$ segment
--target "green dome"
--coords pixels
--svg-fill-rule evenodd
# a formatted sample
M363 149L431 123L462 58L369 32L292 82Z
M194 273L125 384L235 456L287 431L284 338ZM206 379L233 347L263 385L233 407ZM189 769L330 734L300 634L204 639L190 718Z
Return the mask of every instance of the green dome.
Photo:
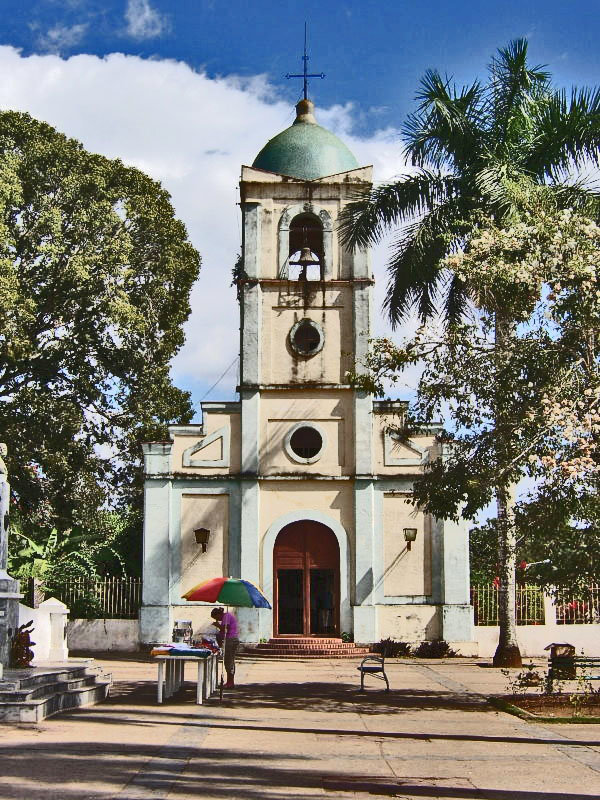
M297 117L291 126L270 140L257 155L252 166L264 170L306 180L311 180L355 169L359 166L354 156L341 140L329 131L317 124L312 112L314 107L310 100L302 100L296 105Z

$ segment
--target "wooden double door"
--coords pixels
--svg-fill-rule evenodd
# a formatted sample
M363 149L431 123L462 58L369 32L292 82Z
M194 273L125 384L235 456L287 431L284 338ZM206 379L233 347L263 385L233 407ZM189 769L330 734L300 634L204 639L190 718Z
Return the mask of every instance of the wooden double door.
M274 550L274 636L305 636L326 637L339 635L339 574L340 570L339 547L336 537L328 527L320 523L311 521L299 521L282 528L276 539Z

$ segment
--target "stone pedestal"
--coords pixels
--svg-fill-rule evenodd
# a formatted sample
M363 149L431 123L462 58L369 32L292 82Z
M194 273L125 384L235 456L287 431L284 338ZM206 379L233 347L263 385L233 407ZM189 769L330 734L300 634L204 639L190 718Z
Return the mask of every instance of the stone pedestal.
M19 582L11 578L5 573L6 577L0 577L0 680L2 677L3 667L7 668L9 664L11 639L18 625L19 615L19 601L23 595L19 592Z
M49 646L48 661L68 661L68 649L66 639L66 628L69 610L65 604L56 598L52 597L40 604L39 610L48 615L49 633Z

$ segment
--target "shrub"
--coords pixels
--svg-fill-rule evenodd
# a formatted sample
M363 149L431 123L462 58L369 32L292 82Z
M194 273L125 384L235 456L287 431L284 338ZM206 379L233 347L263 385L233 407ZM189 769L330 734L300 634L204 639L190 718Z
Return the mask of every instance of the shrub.
M387 639L383 639L373 645L373 652L383 655L385 657L404 657L410 655L411 647L409 643L401 641L398 641L388 637Z
M451 649L448 643L444 640L436 640L432 641L423 641L414 652L414 655L421 658L442 658L457 657L458 655L455 651Z

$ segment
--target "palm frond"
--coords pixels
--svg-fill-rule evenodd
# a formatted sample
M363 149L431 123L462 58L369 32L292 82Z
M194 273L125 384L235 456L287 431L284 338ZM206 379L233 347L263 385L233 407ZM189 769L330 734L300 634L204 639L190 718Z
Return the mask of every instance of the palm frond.
M499 49L489 67L490 79L488 87L490 97L489 108L492 123L494 144L497 151L502 150L511 141L517 144L517 149L523 148L523 138L529 125L529 105L537 99L546 95L551 91L549 74L542 65L531 67L527 64L528 43L524 38L511 41L506 48Z
M402 176L397 181L368 190L344 208L339 219L340 238L343 244L352 249L376 244L390 227L415 219L456 195L460 188L459 181L455 176L436 173L422 169L415 174Z
M479 198L478 204L481 210L489 210L500 225L507 220L524 206L525 199L538 189L532 177L519 170L518 165L511 161L499 161L490 158L486 166L474 176L474 182Z
M405 152L414 165L422 166L429 163L436 169L463 167L479 153L482 136L482 126L481 101L483 97L483 89L478 81L467 87L462 87L459 91L450 85L449 79L443 79L436 70L428 70L421 82L421 88L417 95L419 103L417 111L409 116L403 128L403 135L407 142Z
M535 142L528 159L528 169L540 179L558 179L572 167L581 168L588 162L600 166L600 88L592 88L573 89L569 98L564 90L554 92L542 102L536 103L532 111L536 137Z
M414 308L423 321L435 315L442 274L440 261L460 244L466 230L468 210L461 198L452 198L435 208L419 222L406 226L401 232L393 246L393 253L388 263L390 279L384 307L387 312L393 327L402 322Z
M596 220L600 219L600 184L592 184L587 183L581 179L570 183L555 184L547 188L552 192L555 203L561 208L570 208L575 209L588 216Z
M450 276L446 290L445 313L445 319L448 326L457 324L463 320L466 314L471 308L472 297L467 285L454 273Z

